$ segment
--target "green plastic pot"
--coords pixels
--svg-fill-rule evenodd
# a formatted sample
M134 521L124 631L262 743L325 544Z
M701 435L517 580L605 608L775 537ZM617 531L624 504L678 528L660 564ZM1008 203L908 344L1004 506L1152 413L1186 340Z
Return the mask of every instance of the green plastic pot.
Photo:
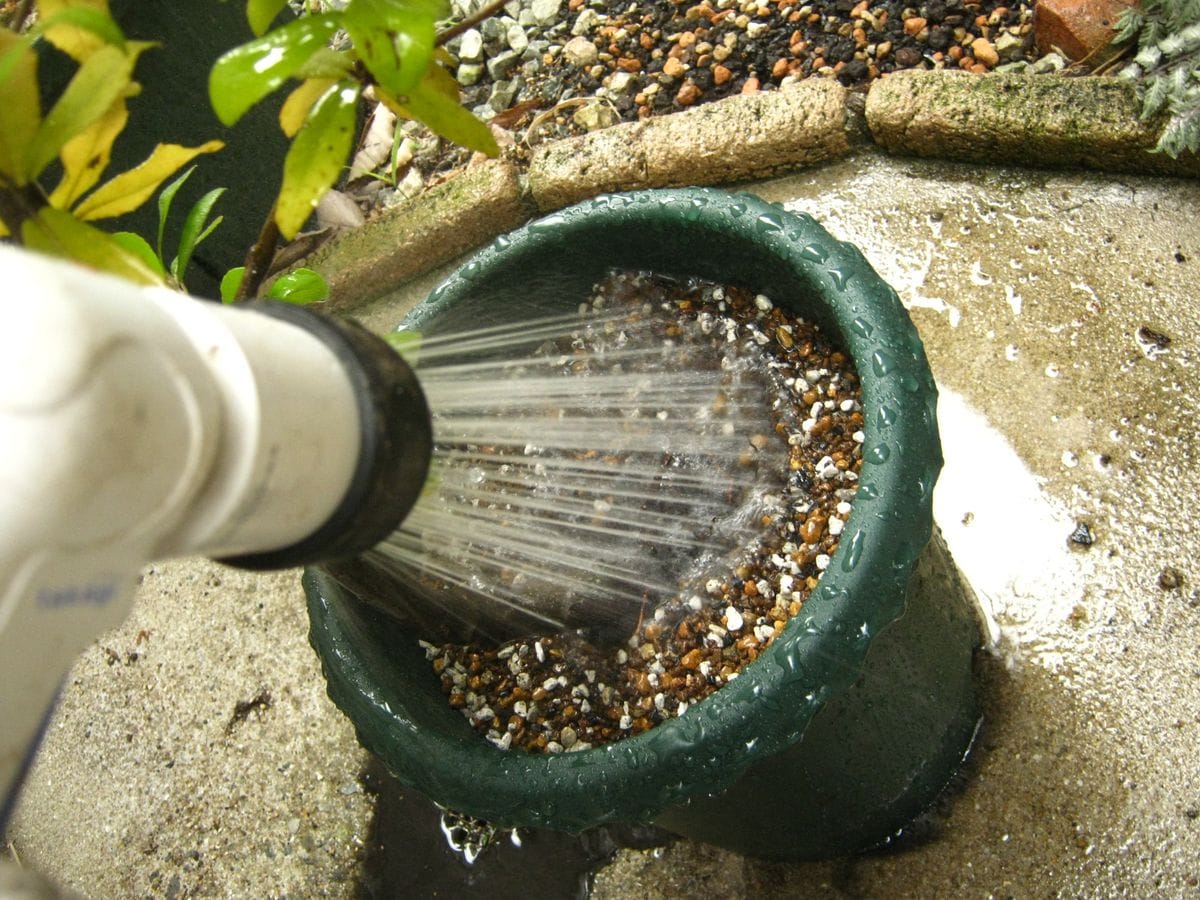
M478 735L444 697L412 630L380 613L316 569L305 574L313 644L323 663L330 695L355 724L361 743L381 758L400 780L444 806L508 827L528 826L574 831L614 821L654 823L678 833L757 856L791 859L832 857L886 843L928 808L962 763L977 725L970 665L980 637L967 589L932 532L931 495L941 462L935 415L936 392L919 337L893 289L879 278L856 248L834 239L808 216L792 214L752 196L707 190L670 190L603 196L530 223L477 254L411 314L406 324L430 334L575 308L605 272L617 267L745 285L815 321L853 357L863 386L866 437L860 487L838 551L816 590L777 640L740 677L671 721L612 745L552 756L501 751Z

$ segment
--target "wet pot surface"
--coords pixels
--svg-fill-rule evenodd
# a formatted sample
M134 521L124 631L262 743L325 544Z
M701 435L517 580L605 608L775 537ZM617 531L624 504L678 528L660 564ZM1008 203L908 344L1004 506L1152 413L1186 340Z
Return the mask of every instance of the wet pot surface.
M580 752L547 756L501 751L483 740L445 700L414 633L362 603L318 570L305 573L313 642L323 662L331 696L355 723L362 743L378 755L399 778L444 805L502 825L578 830L611 821L656 822L678 832L751 853L796 858L834 855L882 842L931 802L961 759L974 727L969 658L977 639L969 606L940 545L930 545L932 488L941 464L935 421L936 394L920 341L894 291L879 279L856 249L833 239L808 217L788 214L753 197L706 190L677 190L601 197L532 223L480 253L414 311L407 324L427 335L556 311L572 311L609 269L643 270L746 286L816 323L851 355L862 379L865 441L860 487L837 554L814 592L777 640L738 678L683 714L635 737ZM780 816L786 816L788 839L779 841Z

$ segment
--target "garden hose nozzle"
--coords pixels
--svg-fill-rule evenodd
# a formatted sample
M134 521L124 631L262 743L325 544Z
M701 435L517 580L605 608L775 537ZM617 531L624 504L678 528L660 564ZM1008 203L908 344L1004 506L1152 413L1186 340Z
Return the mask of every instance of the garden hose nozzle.
M128 610L139 568L156 559L201 553L249 569L282 568L355 555L385 538L407 514L423 488L432 448L429 410L412 370L386 342L354 324L283 303L232 307L192 299L162 288L144 288L70 264L0 245L5 327L0 330L0 532L0 776L0 824L58 685L77 653L99 632L120 622Z

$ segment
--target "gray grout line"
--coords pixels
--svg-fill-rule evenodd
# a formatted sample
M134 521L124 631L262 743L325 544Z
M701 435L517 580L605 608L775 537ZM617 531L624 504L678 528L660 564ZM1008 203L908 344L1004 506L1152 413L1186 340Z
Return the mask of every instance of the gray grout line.
M787 89L727 98L674 114L614 126L536 147L526 171L505 160L475 165L449 181L338 236L302 262L327 277L333 293L332 309L351 310L516 228L532 217L605 192L672 186L725 184L777 176L838 158L867 143L894 154L1029 167L1067 167L1200 178L1200 157L1194 154L1175 160L1151 152L1164 121L1141 121L1135 87L1117 78L1009 75L908 70L874 81L866 96L864 122L862 98L830 79L810 78Z

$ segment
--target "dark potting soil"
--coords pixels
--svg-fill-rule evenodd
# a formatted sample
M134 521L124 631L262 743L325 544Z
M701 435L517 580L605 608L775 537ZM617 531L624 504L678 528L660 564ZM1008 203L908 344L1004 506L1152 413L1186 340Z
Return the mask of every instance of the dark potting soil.
M475 27L469 37L456 37L448 43L466 106L504 132L512 133L507 152L521 159L538 143L610 125L670 113L733 95L780 89L808 77L829 77L852 89L864 88L878 76L904 69L953 69L982 74L1004 65L1036 61L1032 0L816 0L702 0L695 2L608 3L601 0L565 0L557 4L518 0ZM465 164L469 152L437 142L418 154L417 165L427 176ZM456 9L475 9L469 0L456 0Z
M499 747L551 753L581 750L637 734L677 715L733 679L773 641L810 595L835 552L855 493L862 456L863 426L859 381L850 359L814 326L782 310L765 296L705 282L683 283L641 275L618 275L597 287L606 308L658 309L667 328L687 328L702 334L715 348L740 341L744 353L764 356L775 396L763 399L772 405L778 442L786 443L786 471L774 511L761 517L761 543L721 575L685 591L677 600L648 611L622 646L596 646L577 631L509 641L501 646L422 643L452 707L460 709L478 731Z

